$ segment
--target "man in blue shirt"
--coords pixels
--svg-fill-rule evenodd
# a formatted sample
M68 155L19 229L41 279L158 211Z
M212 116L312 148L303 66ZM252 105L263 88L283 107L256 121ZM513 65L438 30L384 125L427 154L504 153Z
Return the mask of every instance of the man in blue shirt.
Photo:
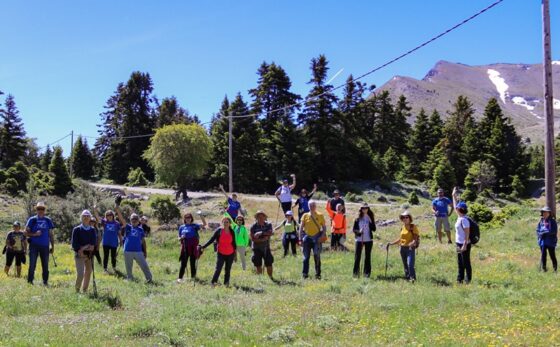
M54 255L54 232L53 234L54 225L52 221L49 217L46 217L46 206L44 202L37 202L36 209L37 214L28 220L26 226L25 236L28 237L29 249L29 258L28 283L33 284L35 270L37 262L37 258L41 259L43 285L48 286L49 268L49 253Z
M225 196L227 200L228 206L226 210L230 217L234 220L236 219L238 215L244 216L243 212L242 211L240 202L237 199L237 194L233 193L232 193L231 197L227 195L227 194L224 189L223 185L220 184L219 187L222 192Z
M444 196L444 189L439 188L437 192L439 196L432 201L432 208L435 218L435 227L440 244L442 241L442 225L444 229L448 239L448 243L451 244L452 243L450 233L451 230L448 217L453 213L453 202L448 198Z

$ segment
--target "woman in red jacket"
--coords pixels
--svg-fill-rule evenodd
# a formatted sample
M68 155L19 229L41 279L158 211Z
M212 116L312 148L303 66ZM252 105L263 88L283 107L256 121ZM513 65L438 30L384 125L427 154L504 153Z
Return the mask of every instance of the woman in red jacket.
M231 227L231 222L229 218L225 217L222 220L222 227L216 229L212 237L203 245L198 247L204 249L215 242L217 242L217 261L215 271L212 280L212 284L214 287L217 283L222 269L225 265L224 285L229 286L230 274L232 265L236 257L236 248L235 235Z

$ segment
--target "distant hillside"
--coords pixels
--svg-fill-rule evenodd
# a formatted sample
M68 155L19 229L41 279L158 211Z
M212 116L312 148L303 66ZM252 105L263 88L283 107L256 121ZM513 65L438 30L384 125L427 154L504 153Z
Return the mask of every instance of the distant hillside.
M402 94L406 96L409 101L415 116L422 107L429 113L435 108L445 117L459 94L467 96L473 104L477 117L481 116L488 99L494 97L498 99L505 114L511 117L521 135L531 138L532 142L542 142L543 126L543 107L542 64L497 64L477 66L472 66L444 61L439 61L426 75L421 81L410 77L396 76L379 88L379 91L388 90L394 98ZM560 128L560 61L554 61L553 66L555 124L557 133Z

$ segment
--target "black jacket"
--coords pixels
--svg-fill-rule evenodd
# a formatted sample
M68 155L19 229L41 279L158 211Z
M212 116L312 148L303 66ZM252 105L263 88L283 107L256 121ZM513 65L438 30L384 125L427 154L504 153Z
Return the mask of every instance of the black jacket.
M375 219L370 217L370 219L373 221L369 223L370 237L373 241L373 232L377 231L376 230L376 228ZM356 218L354 222L353 231L357 236L359 236L360 230L359 222L359 218Z

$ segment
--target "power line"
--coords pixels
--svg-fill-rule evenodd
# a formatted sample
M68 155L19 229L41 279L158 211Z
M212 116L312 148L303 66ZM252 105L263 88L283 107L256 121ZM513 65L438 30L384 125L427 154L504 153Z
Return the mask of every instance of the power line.
M402 59L426 46L444 36L464 25L506 0L498 0L464 20L422 43L400 55L379 66L372 69L354 79L354 81L358 81ZM329 90L305 100L295 103L291 105L271 110L267 112L268 114L275 113L293 108L298 106L302 106L305 102L321 97L328 93L339 89L345 86L347 84L341 84ZM224 117L222 118L239 118L256 117L260 115L256 113L241 115L237 116L233 115Z
M55 141L44 146L39 148L39 150L41 150L58 143L67 138L71 136L72 134L71 132L63 137Z

